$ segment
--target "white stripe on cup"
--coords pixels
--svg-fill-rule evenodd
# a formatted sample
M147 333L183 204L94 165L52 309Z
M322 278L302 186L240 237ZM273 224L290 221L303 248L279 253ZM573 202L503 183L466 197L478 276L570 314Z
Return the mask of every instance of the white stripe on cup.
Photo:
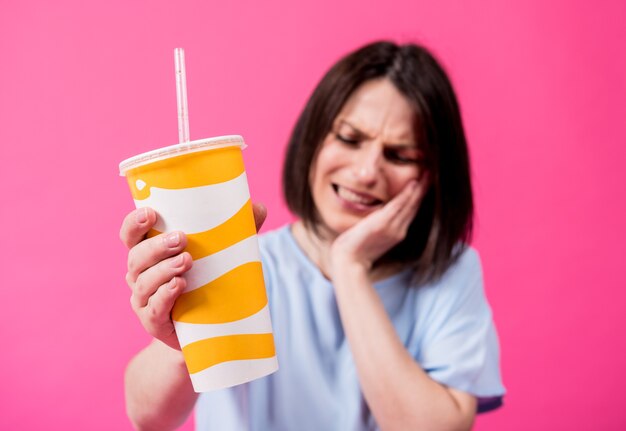
M253 235L225 249L200 259L195 260L192 267L184 276L187 282L187 285L184 292L188 292L205 285L241 265L251 262L261 262L259 251L257 235Z
M221 183L204 186L181 189L164 189L156 187L150 187L150 196L143 200L135 200L136 207L149 207L155 210L159 215L154 228L161 232L168 232L174 230L180 230L190 234L206 231L220 225L237 213L250 198L245 171L235 179Z
M278 362L276 356L270 358L247 360L239 360L220 363L199 372L190 375L194 389L197 392L221 389L250 381L267 375L272 373L278 369Z
M265 305L261 310L249 317L233 322L217 324L197 324L174 321L174 325L181 348L193 342L210 338L228 335L247 334L255 334L272 333L272 328L268 305Z

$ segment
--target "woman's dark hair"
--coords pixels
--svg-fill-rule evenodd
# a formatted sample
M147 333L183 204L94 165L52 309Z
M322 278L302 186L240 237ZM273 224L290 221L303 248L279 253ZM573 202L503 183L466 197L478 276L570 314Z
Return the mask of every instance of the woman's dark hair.
M406 237L377 261L375 265L394 262L409 263L415 265L417 280L423 283L437 279L454 263L471 239L473 220L473 204L468 151L458 103L452 86L442 67L425 48L414 44L397 45L391 42L382 41L367 45L345 56L328 71L315 89L299 118L290 138L283 170L283 192L289 209L309 227L315 229L321 220L312 198L310 183L310 170L321 144L333 127L333 123L347 100L357 88L367 81L382 78L388 79L409 102L415 111L415 134L418 138L418 144L425 156L425 167L429 174L430 186L423 199L419 210L410 226Z

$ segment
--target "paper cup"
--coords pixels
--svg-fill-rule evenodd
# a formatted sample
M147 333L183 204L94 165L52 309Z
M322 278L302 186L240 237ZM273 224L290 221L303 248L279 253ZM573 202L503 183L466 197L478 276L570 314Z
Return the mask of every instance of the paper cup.
M241 136L224 136L176 145L145 153L123 161L120 165L120 175L126 175L136 207L149 207L157 211L157 223L147 236L178 230L185 232L189 241L186 249L193 258L193 268L184 275L187 282L186 289L177 300L172 311L172 318L195 392L203 392L233 386L265 376L278 369L268 304L265 288L254 220L242 154L245 145Z

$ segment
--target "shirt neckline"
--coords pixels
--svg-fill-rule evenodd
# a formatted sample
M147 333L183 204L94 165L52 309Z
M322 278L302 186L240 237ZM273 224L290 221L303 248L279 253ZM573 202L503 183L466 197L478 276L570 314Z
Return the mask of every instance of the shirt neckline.
M326 278L312 260L309 258L296 240L292 230L294 224L289 224L282 228L286 231L285 236L291 244L291 248L295 250L295 255L298 260L306 266L308 270L314 274L318 279L323 280L325 284L332 286L332 282ZM412 273L412 268L406 268L398 272L383 279L374 282L373 285L376 290L381 290L389 286L397 285L402 279L407 278L406 284L408 285L408 280Z

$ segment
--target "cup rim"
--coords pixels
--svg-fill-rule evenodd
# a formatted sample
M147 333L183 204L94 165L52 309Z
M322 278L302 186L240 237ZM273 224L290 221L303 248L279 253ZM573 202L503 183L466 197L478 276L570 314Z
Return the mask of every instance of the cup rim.
M239 146L242 150L247 147L241 135L226 135L216 137L201 139L169 146L153 150L133 156L122 161L119 165L119 176L125 176L128 171L144 165L179 155L202 151L204 150L221 148L233 146Z

